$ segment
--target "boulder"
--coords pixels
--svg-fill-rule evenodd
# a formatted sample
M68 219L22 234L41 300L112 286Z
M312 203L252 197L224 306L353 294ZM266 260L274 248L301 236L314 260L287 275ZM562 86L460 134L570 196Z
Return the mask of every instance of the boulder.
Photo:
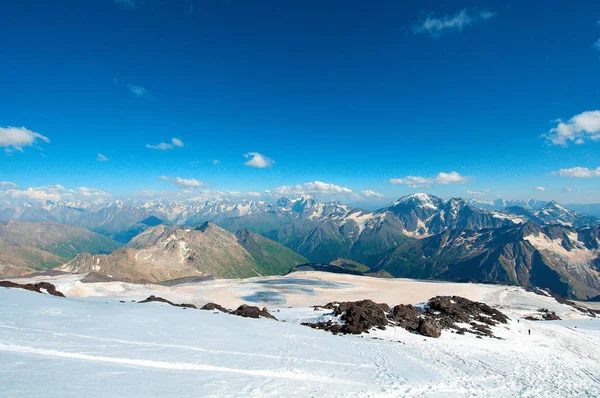
M422 318L419 322L417 330L419 334L429 337L438 338L441 336L442 327L438 322L432 319Z
M230 314L250 318L258 318L262 317L277 320L274 316L270 314L266 307L262 309L262 310L255 306L251 306L244 304L240 306L234 311Z

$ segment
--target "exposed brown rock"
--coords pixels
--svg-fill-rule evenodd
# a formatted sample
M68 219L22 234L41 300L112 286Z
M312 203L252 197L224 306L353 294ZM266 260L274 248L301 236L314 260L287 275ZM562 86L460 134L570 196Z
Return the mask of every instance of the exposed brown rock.
M160 302L168 304L172 306L180 307L197 309L196 305L183 303L181 304L177 304L170 301L161 297L156 297L158 296L151 295L146 299L138 302L141 303L156 302Z
M394 307L392 311L392 317L397 324L397 325L409 330L413 331L417 329L419 325L419 320L423 313L412 305L406 305L402 304Z
M332 333L357 334L368 332L374 328L384 329L389 325L398 326L415 333L430 337L440 337L442 329L451 329L460 334L467 332L481 336L485 335L493 337L491 327L501 323L507 323L508 319L503 313L483 303L473 301L460 297L439 296L431 299L425 309L421 310L411 305L397 305L392 309L386 304L377 304L370 300L365 300L354 302L332 302L322 306L316 306L315 309L330 309L334 311L330 315L338 316L341 322L336 322L332 320L325 322L303 323L303 325L332 332ZM471 326L467 328L457 325L457 323L466 324Z
M26 290L33 291L40 293L44 293L42 289L46 291L50 295L61 297L65 297L65 295L61 292L56 289L56 286L48 282L40 282L33 284L20 284L9 281L0 281L0 287L14 288L18 288Z
M442 329L440 324L436 321L432 319L420 318L417 330L419 334L429 337L440 338Z
M204 310L218 310L225 313L231 313L231 311L225 308L218 304L214 303L208 303L199 309Z
M244 304L240 306L234 311L231 314L244 317L253 318L258 318L262 317L277 320L274 316L270 314L266 307L261 310L261 309L255 306L251 306Z

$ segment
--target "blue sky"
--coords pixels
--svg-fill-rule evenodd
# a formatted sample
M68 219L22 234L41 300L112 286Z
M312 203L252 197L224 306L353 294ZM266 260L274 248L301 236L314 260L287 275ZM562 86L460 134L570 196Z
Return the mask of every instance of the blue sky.
M588 1L522 1L509 3L497 1L278 1L104 0L47 2L22 0L1 5L2 60L0 67L0 180L13 197L32 197L30 187L46 193L56 183L69 190L84 187L112 194L112 198L173 193L183 195L239 193L243 196L305 192L348 201L385 202L417 190L445 196L556 199L565 203L600 203L600 3Z

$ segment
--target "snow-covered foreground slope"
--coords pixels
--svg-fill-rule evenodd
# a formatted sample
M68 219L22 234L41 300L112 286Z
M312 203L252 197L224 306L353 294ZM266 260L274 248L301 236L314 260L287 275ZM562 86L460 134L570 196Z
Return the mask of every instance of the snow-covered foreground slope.
M189 285L172 288L165 287L103 284L82 285L71 277L53 281L63 288L84 289L98 297L59 298L21 290L0 288L0 383L3 396L37 396L42 391L62 396L228 396L251 397L280 396L391 396L529 396L552 397L600 395L600 320L585 319L551 322L516 321L516 317L542 305L570 318L579 317L574 311L547 298L504 286L467 285L403 281L398 285L383 285L373 279L342 276L339 287L315 293L317 281L333 283L340 275L324 275L325 279L315 279L315 275L306 274L301 278L295 276L285 288L276 288L285 298L285 291L290 290L289 301L280 308L273 304L270 311L285 323L264 319L249 319L207 311L177 308L157 303L141 304L103 297L98 293L104 285L105 296L131 297L151 292L185 302L206 300L203 294L213 295L218 288ZM446 294L463 292L497 306L514 319L509 324L495 328L494 333L505 340L456 335L445 331L440 339L432 339L391 328L362 336L337 336L302 326L298 323L322 315L300 301L298 288L309 288L320 303L339 290L343 299L361 299L365 293L392 297L391 302L400 303L398 290L410 291L416 302L423 301L419 295L432 296L430 289ZM230 286L219 285L224 297L234 303L234 298L265 286L261 281L273 281L275 277L249 281L229 281Z

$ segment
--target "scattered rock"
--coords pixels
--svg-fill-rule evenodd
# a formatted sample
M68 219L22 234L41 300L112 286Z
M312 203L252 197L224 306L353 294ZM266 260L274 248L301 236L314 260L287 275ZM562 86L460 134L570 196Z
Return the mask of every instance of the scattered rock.
M56 286L48 282L40 282L33 284L20 284L9 281L0 281L0 287L14 288L18 288L26 290L33 291L40 293L45 293L41 290L45 290L49 294L55 296L62 297L66 296L61 292L56 289Z
M561 318L553 311L549 311L548 309L542 308L537 311L542 313L542 317L543 319L548 321L557 320L561 320Z
M218 304L214 303L208 303L199 309L203 310L207 310L211 311L216 310L226 313L231 313L231 311L225 308Z
M250 318L258 318L262 317L277 320L274 316L270 314L268 310L264 307L262 310L255 306L251 306L244 304L240 306L234 311L230 314Z
M546 308L542 308L537 310L538 314L530 315L526 316L525 318L526 320L535 321L546 321L561 320L561 319L554 311L550 311Z
M160 302L168 304L172 306L190 308L197 309L196 305L183 303L181 304L177 304L170 301L161 297L156 297L158 296L151 295L146 299L138 302L141 303L156 302Z

